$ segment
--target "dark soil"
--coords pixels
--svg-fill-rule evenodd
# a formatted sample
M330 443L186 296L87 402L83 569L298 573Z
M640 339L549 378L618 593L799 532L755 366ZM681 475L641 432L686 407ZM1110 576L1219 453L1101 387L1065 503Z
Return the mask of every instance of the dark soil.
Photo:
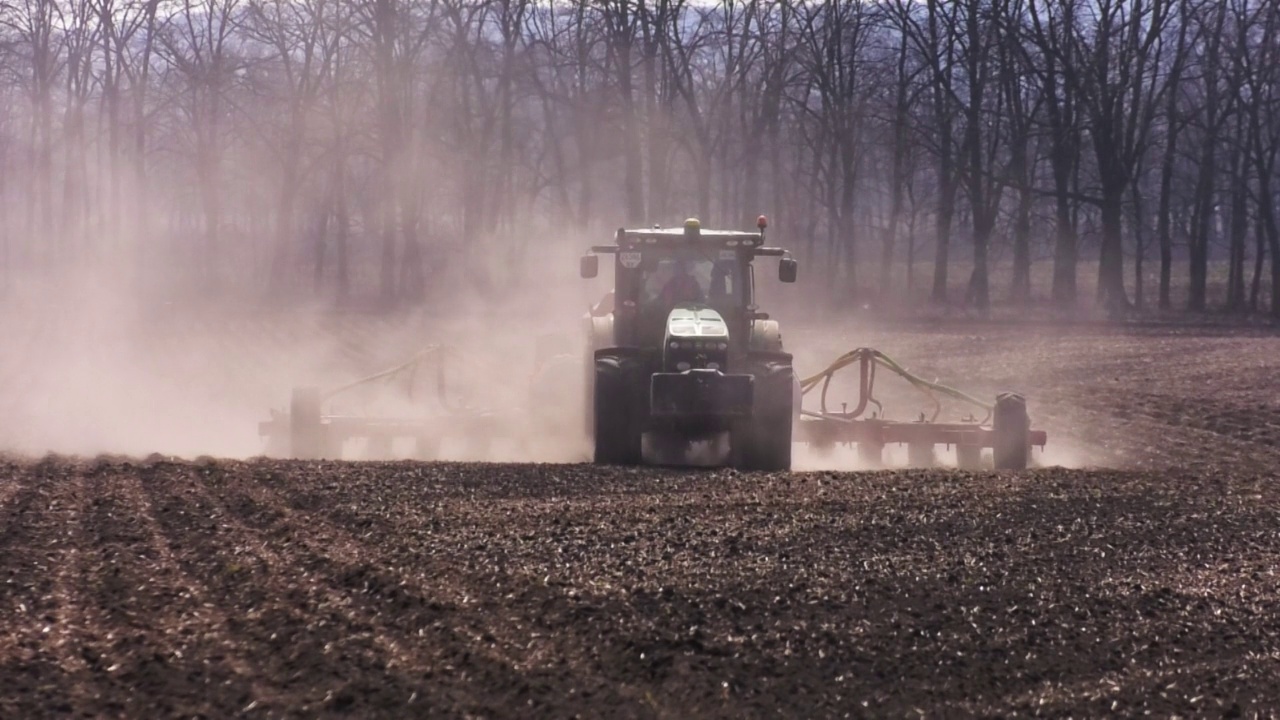
M613 469L574 465L362 464L49 458L0 466L0 717L634 716L1067 715L1252 716L1280 708L1280 496L1271 476L1249 472L1040 470L1016 475L943 470L775 475Z
M1280 374L1280 335L1248 329L951 326L929 330L850 325L787 333L802 372L816 372L845 350L877 346L916 372L988 398L1008 388L1027 393L1033 423L1051 438L1039 464L1087 466L1006 474L929 470L765 475L559 465L326 463L93 459L0 460L0 717L280 717L1099 716L1272 717L1280 706ZM133 338L71 335L72 362L44 362L47 327L35 321L0 353L0 448L39 453L48 447L180 452L257 446L256 424L300 377L358 378L432 337L414 324L370 325L359 319L334 323L178 324L114 365L100 365L111 348L136 350ZM921 400L885 384L881 397L895 420L915 417ZM803 466L846 467L839 458L804 457ZM315 353L315 337L333 338L331 353ZM511 394L519 378L489 385Z

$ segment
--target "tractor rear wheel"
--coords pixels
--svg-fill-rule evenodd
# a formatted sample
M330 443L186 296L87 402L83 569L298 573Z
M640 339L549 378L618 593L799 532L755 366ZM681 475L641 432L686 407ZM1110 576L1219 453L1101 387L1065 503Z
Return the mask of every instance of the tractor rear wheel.
M1028 467L1030 451L1029 436L1030 424L1025 397L1016 393L1001 393L997 398L993 416L993 456L995 469L1023 470Z
M794 401L795 376L788 356L784 359L772 359L753 362L751 369L754 376L752 417L737 421L731 433L731 450L734 466L742 470L775 472L791 470L793 422L796 412Z
M749 420L741 420L732 432L731 449L734 455L734 466L741 470L774 472L787 471L791 466L792 442L792 419L789 412L755 417Z
M641 391L642 367L638 361L621 355L601 354L596 357L593 410L594 444L594 462L599 464L632 465L639 464L642 459L642 425L643 395Z

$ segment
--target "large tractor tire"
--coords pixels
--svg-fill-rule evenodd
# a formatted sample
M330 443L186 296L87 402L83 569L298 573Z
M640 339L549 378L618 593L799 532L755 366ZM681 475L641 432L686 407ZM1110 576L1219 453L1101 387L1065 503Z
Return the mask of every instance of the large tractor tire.
M750 371L754 375L753 392L753 412L751 417L736 422L731 434L731 449L734 466L741 470L774 472L790 470L792 459L792 438L793 422L796 415L794 396L796 382L790 356L780 353L775 357L750 360Z
M1028 468L1030 452L1029 434L1030 422L1024 397L1016 393L1001 393L997 398L993 416L993 451L994 469L999 470L1022 470Z
M322 402L320 390L314 387L293 388L291 396L289 420L289 456L299 459L321 459L328 455L327 431L322 421Z
M595 357L594 398L593 402L594 462L598 464L635 465L642 461L642 446L643 418L646 410L643 365L635 359L624 355L602 352Z

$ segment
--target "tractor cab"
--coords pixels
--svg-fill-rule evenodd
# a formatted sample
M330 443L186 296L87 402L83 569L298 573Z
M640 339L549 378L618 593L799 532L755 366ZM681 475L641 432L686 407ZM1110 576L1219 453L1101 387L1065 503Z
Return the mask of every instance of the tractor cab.
M750 336L751 322L768 318L755 307L753 261L758 257L782 257L778 278L783 282L795 282L797 264L781 248L765 247L766 220L761 217L756 232L704 231L696 219L687 220L682 228L635 230L618 229L613 246L595 246L581 261L581 275L585 278L595 277L599 271L598 255L613 255L615 280L612 300L613 332L612 345L660 348L674 327L690 325L671 314L680 308L679 318L692 313L704 320L717 316L727 333L721 339L741 352L741 342Z

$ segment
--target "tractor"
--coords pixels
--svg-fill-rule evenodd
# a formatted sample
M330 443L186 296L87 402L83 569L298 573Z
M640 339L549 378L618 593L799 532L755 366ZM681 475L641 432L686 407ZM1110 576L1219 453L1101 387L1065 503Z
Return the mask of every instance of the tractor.
M775 471L791 468L793 424L799 413L800 384L792 368L792 356L785 352L778 323L760 310L755 301L754 260L764 257L779 257L778 279L786 284L796 281L797 265L784 249L765 246L766 218L760 217L755 232L703 230L696 219L688 219L681 228L618 229L614 245L594 246L580 261L580 276L593 279L599 272L599 255L613 256L614 290L588 316L587 415L596 463L630 465L643 463L647 456L679 457L694 443L722 446L728 440L728 464L741 469Z
M784 249L765 245L766 217L759 217L756 232L702 230L698 219L687 220L682 228L618 229L614 245L592 247L580 260L580 276L591 279L598 275L600 254L614 257L614 291L588 312L587 419L596 463L632 465L658 458L662 464L687 464L689 446L728 439L727 464L743 470L781 471L791 469L793 440L822 452L838 445L856 446L860 460L868 467L881 466L886 445L906 445L909 466L937 465L936 445L954 448L955 465L961 469L1022 470L1029 466L1032 447L1046 445L1047 432L1032 429L1025 399L1020 393L1001 392L993 403L918 376L879 350L861 347L844 354L818 374L801 379L793 370L792 356L784 350L779 324L756 306L754 260L763 257L779 257L778 279L785 284L796 281L797 264ZM875 393L877 369L896 375L925 397L933 411L911 420L890 420ZM828 408L833 376L851 366L859 367L858 397L853 407ZM966 415L951 422L938 421L944 399L968 408ZM816 396L817 408L804 408L805 397Z

